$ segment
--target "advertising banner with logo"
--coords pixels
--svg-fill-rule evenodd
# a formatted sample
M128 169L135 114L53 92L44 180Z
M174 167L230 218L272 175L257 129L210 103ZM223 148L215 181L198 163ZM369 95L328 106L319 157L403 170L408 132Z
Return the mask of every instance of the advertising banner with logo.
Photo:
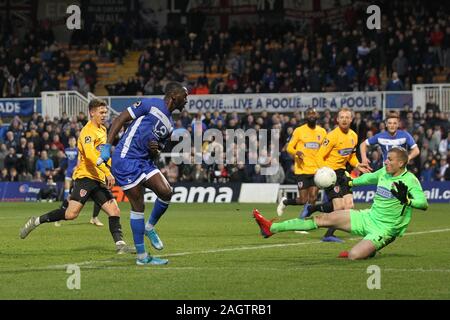
M177 183L173 186L174 194L172 198L172 202L177 203L204 203L261 202L276 203L279 188L279 184L252 184L230 183L220 184L198 183ZM0 202L19 202L36 201L39 191L48 185L38 182L0 182ZM450 181L443 182L430 182L422 183L423 190L427 198L430 203L450 203ZM355 187L353 191L353 198L355 202L364 203L372 203L376 193L376 186L365 186L363 187ZM118 202L128 202L128 200L120 187L116 186L112 191ZM151 190L146 189L144 196L145 202L155 202L156 196ZM57 183L57 190L61 190L63 183ZM290 186L282 185L283 190ZM296 185L292 185L294 191L296 191Z
M35 182L0 182L0 202L21 202L36 201L40 190L43 188L47 187L47 183ZM62 183L57 183L57 190L61 190L62 186Z
M428 182L422 183L422 187L427 198L430 203L450 203L450 181L443 182ZM376 186L365 186L363 187L355 187L353 190L353 198L355 202L366 203L371 203L376 194Z
M207 183L177 183L173 185L173 195L171 201L173 203L229 203L238 201L241 187L240 183L211 184ZM113 187L113 193L118 202L128 202L128 200L120 187ZM155 202L156 198L157 198L155 193L149 189L146 189L144 195L144 202Z
M12 117L17 115L22 116L31 116L33 112L34 106L34 99L0 99L0 117Z

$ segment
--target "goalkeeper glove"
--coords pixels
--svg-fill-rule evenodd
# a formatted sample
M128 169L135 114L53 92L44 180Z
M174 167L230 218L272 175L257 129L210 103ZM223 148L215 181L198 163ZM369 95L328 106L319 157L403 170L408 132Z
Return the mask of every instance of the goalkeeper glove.
M110 159L111 155L111 144L107 144L109 143L102 145L101 149L101 153L99 158L97 160L97 166L102 165L100 164L105 163Z
M411 203L411 201L409 197L408 188L402 181L398 181L393 183L395 187L391 189L391 193L404 205L410 205Z
M346 171L345 170L345 174L346 175L342 176L341 180L341 184L349 186L350 188L353 187L353 179L350 174Z

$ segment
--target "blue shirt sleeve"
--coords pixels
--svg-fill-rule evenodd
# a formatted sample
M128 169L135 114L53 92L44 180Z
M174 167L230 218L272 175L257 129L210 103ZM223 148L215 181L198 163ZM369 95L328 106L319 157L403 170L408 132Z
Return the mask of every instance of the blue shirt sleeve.
M367 141L369 145L373 145L378 144L378 140L379 134L377 134L367 139Z
M127 108L128 111L132 118L135 119L146 115L150 113L151 108L153 105L153 99L143 99L136 101L133 105Z
M407 132L405 130L406 139L406 143L409 148L410 149L411 149L417 146L416 142L415 142L413 137Z

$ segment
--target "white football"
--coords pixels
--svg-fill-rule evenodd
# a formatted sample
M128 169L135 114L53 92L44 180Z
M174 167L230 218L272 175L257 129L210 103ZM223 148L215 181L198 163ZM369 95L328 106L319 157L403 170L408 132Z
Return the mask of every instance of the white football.
M314 177L314 181L317 187L321 189L323 189L328 188L335 185L337 179L336 174L334 170L328 167L322 167L317 170Z

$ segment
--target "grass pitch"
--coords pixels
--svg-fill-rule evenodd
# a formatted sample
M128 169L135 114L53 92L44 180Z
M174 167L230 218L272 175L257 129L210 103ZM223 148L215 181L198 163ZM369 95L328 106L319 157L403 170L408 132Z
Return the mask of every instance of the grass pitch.
M267 299L450 299L450 204L432 204L427 212L415 210L407 235L386 247L374 258L363 261L351 261L336 258L340 251L350 249L359 239L338 231L346 243L340 244L319 242L325 230L316 230L307 235L292 233L279 234L267 239L262 239L250 211L255 207L268 217L275 217L276 204L172 204L156 228L166 248L158 253L152 248L152 254L170 259L168 266L136 266L134 255L116 255L105 215L101 213L100 218L106 225L101 228L88 224L93 205L89 202L79 218L58 228L51 224L41 225L24 240L19 239L19 229L31 215L37 216L58 206L54 203L0 203L0 299L180 299L184 300ZM81 290L67 289L67 281L71 274L66 273L68 264L77 264L81 269ZM370 275L366 268L376 264L381 270L381 288L370 290L366 286ZM126 241L132 245L132 236L129 224L129 204L121 204L123 229ZM296 217L301 207L288 207L283 219ZM153 205L147 203L146 219Z

